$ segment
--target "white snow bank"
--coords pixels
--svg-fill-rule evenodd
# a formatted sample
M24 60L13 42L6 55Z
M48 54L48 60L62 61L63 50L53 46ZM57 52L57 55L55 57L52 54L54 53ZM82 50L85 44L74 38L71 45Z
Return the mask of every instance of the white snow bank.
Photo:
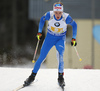
M65 72L64 76L66 85L65 87L66 91L100 91L100 70L93 70L77 69L65 69L64 72ZM20 68L2 68L1 66L0 71L0 91L11 91L19 86L23 84L24 80L31 74L32 69ZM19 91L61 91L60 87L58 85L57 80L58 74L58 70L56 69L40 69L36 77L37 80L38 78L38 81L33 84L32 85L22 89Z

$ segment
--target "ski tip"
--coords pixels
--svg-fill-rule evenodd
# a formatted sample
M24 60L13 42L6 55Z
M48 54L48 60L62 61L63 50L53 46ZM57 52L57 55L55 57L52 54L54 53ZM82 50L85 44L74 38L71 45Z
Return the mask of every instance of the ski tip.
M22 85L20 86L13 90L13 91L17 91L25 87L26 86Z

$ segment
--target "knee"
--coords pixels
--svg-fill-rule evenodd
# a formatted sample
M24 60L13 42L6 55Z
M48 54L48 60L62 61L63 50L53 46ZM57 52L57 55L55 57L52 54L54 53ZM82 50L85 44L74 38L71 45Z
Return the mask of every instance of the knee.
M63 55L64 51L64 47L58 47L56 48L60 55Z

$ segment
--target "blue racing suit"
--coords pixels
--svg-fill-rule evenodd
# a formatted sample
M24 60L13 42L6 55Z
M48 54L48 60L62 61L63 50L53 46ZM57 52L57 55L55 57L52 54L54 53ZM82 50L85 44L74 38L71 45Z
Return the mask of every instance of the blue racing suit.
M70 15L66 13L64 13L58 21L53 13L53 11L50 11L48 12L43 16L41 17L39 25L39 29L38 32L42 33L42 31L45 21L48 20L48 26L47 30L48 28L47 34L42 46L40 53L40 55L34 66L33 73L37 73L41 65L41 64L45 59L48 53L53 46L55 46L57 51L57 58L59 63L58 67L58 71L59 73L63 73L64 68L63 53L64 55L65 45L66 36L67 28L67 24L70 24L72 26L73 30L73 34L72 38L76 39L77 31L77 26L76 22L72 19Z

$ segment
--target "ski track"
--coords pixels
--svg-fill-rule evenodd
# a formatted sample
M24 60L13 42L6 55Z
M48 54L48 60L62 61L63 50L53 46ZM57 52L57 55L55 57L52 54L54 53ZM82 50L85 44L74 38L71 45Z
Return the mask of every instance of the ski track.
M66 85L65 87L65 91L100 91L100 70L95 70L79 69L65 69L64 72L64 76ZM30 68L10 68L0 67L0 91L13 91L13 89L14 89L23 84L23 83L26 79L27 78L28 78L31 73L32 69ZM58 70L56 69L40 69L36 77L37 80L38 78L38 81L37 81L31 85L20 90L18 91L62 91L60 87L58 85L57 80L58 74Z

